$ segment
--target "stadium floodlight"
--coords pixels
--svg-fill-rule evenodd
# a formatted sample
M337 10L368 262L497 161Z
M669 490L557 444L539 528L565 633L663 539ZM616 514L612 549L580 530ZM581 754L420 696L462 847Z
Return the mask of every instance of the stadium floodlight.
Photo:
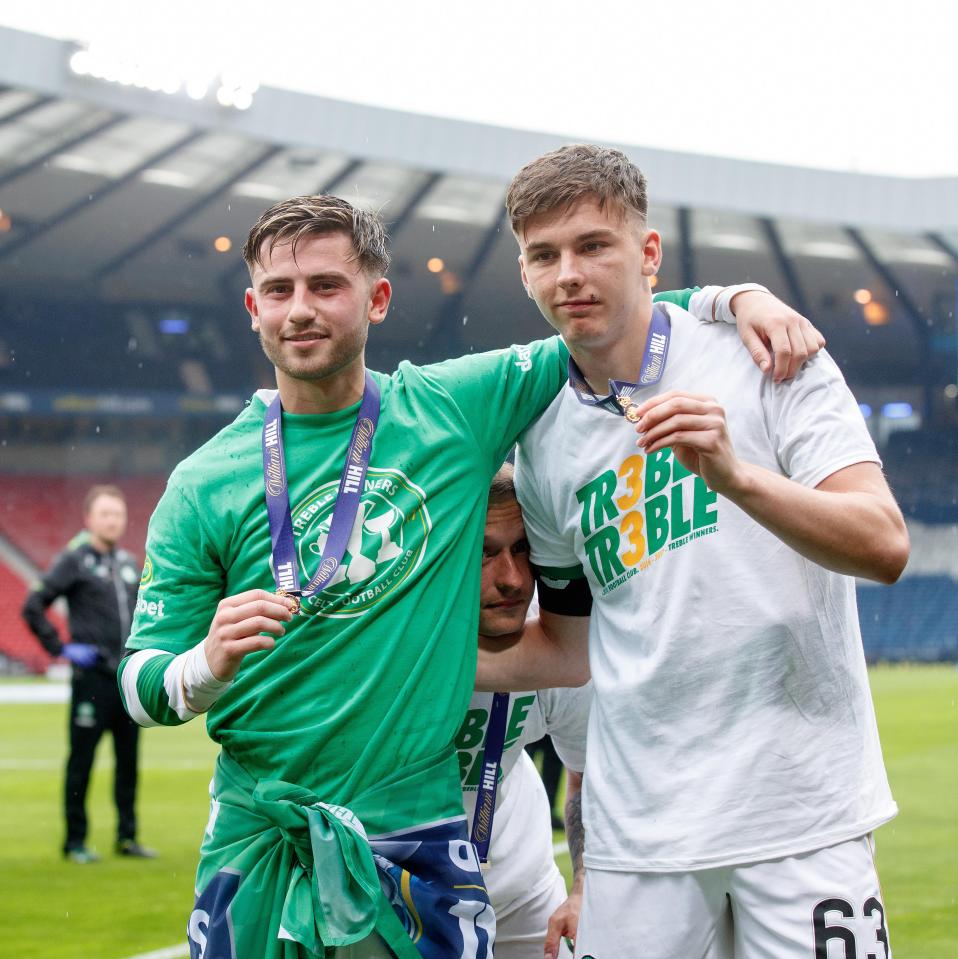
M881 415L887 419L906 419L912 417L914 412L911 404L907 402L890 402L884 404L881 408Z
M758 238L739 233L724 232L708 234L700 239L699 246L717 249L747 252L756 252L762 249L762 244Z
M887 308L881 303L875 300L872 300L863 306L863 314L866 323L871 326L878 326L885 325L889 320L889 313Z
M238 89L234 95L233 100L233 106L240 111L248 109L252 104L253 100L253 96L252 92L246 89Z
M793 250L795 254L826 259L851 260L859 260L859 252L851 244L829 241L811 241L799 245Z
M89 74L91 57L88 50L80 49L75 52L70 58L69 63L70 68L77 76L85 76Z
M226 67L214 67L207 63L185 61L180 57L153 53L148 55L108 46L101 43L93 43L88 47L74 49L68 60L69 68L74 75L169 95L183 94L198 102L213 96L221 106L243 110L249 109L259 85L256 79L242 70Z
M172 315L159 319L158 324L159 332L172 335L181 335L189 332L189 320L184 317L176 315Z
M209 89L209 81L203 77L191 77L186 81L185 88L187 95L192 99L198 101L203 100L206 96Z

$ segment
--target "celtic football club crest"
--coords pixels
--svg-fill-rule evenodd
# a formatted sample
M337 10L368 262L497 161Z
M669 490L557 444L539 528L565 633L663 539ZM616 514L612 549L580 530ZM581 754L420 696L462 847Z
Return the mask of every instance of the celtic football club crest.
M423 491L398 470L370 468L367 473L359 509L342 562L331 580L321 593L304 601L302 613L340 618L361 615L402 584L418 567L425 552L431 525ZM318 568L329 532L338 484L331 482L312 492L291 510L301 581L306 582Z

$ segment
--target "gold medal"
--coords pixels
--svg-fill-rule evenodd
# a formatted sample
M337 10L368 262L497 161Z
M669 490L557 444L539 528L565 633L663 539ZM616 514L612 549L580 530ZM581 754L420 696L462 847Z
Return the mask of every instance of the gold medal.
M281 588L276 590L276 594L282 597L291 598L294 604L291 611L294 616L300 613L301 609L301 601L300 597Z
M640 418L638 412L638 408L634 403L630 395L624 393L617 396L616 400L622 409L627 420L632 423L636 423Z

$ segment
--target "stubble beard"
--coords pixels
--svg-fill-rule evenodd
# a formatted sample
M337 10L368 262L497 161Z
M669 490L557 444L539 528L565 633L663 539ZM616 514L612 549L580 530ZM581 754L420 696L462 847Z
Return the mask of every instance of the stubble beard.
M261 348L274 367L290 378L307 382L316 382L334 375L350 365L362 354L366 344L368 332L368 327L358 331L354 338L347 340L340 340L335 343L331 351L316 357L305 357L291 362L289 356L283 352L282 341L269 341L264 338L262 331L258 333Z

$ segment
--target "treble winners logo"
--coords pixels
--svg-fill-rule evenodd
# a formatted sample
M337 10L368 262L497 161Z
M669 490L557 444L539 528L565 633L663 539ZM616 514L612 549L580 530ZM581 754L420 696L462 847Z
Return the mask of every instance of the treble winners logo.
M303 613L340 618L359 615L375 605L402 583L418 566L425 552L431 525L423 491L398 470L370 468L367 473L356 519L341 563L324 591L304 602ZM333 481L314 491L291 511L301 578L305 583L318 569L329 532L338 485Z

